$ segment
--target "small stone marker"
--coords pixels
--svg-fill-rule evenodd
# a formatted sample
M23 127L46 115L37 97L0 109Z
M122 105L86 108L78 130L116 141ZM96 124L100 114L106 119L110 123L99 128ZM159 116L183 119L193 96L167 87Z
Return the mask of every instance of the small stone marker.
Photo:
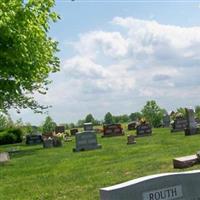
M91 123L84 123L84 131L93 131L93 124Z
M181 117L177 116L179 117L175 117L177 118L175 119L173 124L172 125L171 133L172 132L184 131L187 126L187 120L185 118Z
M107 137L118 136L122 136L124 135L123 130L121 126L121 124L107 124L103 126L103 136L101 137Z
M149 123L148 123L144 121L145 122L141 122L136 128L136 131L137 137L147 136L151 136L152 134L152 129Z
M41 144L42 142L42 135L27 135L26 138L26 144L30 145L37 144Z
M75 135L76 141L76 148L73 149L74 152L80 151L91 150L101 148L101 145L97 143L97 137L94 131L86 131L78 133Z
M78 129L76 128L72 129L70 131L71 136L75 136L76 133L78 133Z
M10 159L10 157L8 152L1 152L0 155L0 163L8 162Z
M135 121L133 121L129 123L128 126L128 130L135 130L136 128L137 122Z
M127 142L128 146L130 144L136 144L135 137L134 135L128 135L127 138Z
M176 173L170 173L148 176L140 178L123 183L105 188L100 189L100 200L179 200L200 200L200 169L195 171L184 172Z
M44 139L43 142L43 147L46 148L52 148L53 146L53 139L51 138L47 138L49 139Z
M179 168L179 169L191 167L199 162L197 155L189 155L191 156L186 156L173 159L173 164L174 168Z
M200 133L200 131L198 127L197 129L197 124L194 117L194 111L191 109L187 109L186 107L185 111L186 109L186 115L187 125L185 129L185 135L187 136L196 134Z

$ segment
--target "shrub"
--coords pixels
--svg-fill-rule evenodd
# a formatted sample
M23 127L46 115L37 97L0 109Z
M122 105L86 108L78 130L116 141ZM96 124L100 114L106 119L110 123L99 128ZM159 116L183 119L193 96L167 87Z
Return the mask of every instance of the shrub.
M17 128L13 128L11 129L7 129L1 132L0 133L0 145L6 144L10 144L22 142L23 131L21 129Z

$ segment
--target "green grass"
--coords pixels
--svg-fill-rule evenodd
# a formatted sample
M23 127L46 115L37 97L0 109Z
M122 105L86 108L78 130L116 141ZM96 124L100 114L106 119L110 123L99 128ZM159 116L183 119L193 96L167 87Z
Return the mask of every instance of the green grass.
M179 171L181 170L173 169L172 160L175 157L194 154L200 149L200 135L191 136L185 137L183 132L175 133L170 133L169 129L154 129L152 137L137 138L137 145L127 145L127 136L107 138L102 138L98 135L98 142L102 145L102 149L75 153L71 152L74 145L74 137L72 142L65 143L63 147L50 149L43 149L41 145L32 146L20 145L10 145L0 146L0 152L12 147L18 147L22 150L20 152L12 155L9 163L0 166L0 199L5 200L21 200L26 199L40 200L57 199L80 200L92 200L99 199L99 188L112 185L147 175L166 172ZM199 169L200 165L197 165L185 170Z

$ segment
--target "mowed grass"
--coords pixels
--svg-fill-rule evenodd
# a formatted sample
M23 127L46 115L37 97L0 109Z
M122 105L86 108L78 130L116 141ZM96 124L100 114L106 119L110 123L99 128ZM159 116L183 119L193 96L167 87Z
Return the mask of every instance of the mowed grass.
M194 154L200 149L200 135L190 136L186 137L183 132L175 133L170 133L169 129L160 128L153 130L153 136L147 137L137 138L137 145L127 145L127 137L125 136L106 138L102 138L98 134L98 142L102 145L102 149L75 153L72 151L75 141L64 143L64 146L59 148L45 149L40 145L33 146L19 145L10 145L0 146L0 152L12 147L19 147L21 151L12 155L9 163L0 166L0 199L5 200L26 199L40 200L57 199L80 200L92 200L99 199L99 190L100 188L112 185L147 175L181 170L173 169L172 159L176 157ZM200 169L200 164L193 167L186 170ZM128 133L134 133L133 131Z

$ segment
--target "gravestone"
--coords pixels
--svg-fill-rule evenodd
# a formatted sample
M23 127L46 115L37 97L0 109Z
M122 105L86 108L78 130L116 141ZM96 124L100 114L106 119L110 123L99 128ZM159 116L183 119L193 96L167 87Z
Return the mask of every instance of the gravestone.
M134 135L128 135L127 138L127 142L128 146L130 144L136 144L135 137Z
M152 135L152 129L149 123L145 122L141 122L136 128L136 133L137 137L150 136Z
M76 134L77 132L78 134L78 129L76 128L72 129L70 131L71 136L75 136Z
M26 143L27 145L40 144L42 143L42 135L27 135L26 138Z
M200 200L200 170L195 171L184 172L174 173L170 173L154 175L143 177L123 183L105 188L100 189L100 200Z
M187 125L187 120L185 118L181 117L176 117L176 118L173 123L172 126L171 132L173 132L184 131Z
M103 136L101 137L107 137L118 136L122 136L124 135L123 130L121 126L121 124L106 124L108 125L104 125L103 128Z
M55 127L55 131L56 135L58 133L64 133L65 131L65 127L63 126L57 126Z
M53 146L53 139L51 138L47 138L49 139L44 139L43 142L43 147L46 148L52 148Z
M0 155L0 163L8 162L10 159L10 157L8 152L1 152Z
M185 111L186 109L186 115L187 125L185 129L185 135L187 136L196 134L200 133L200 131L197 127L197 124L194 117L194 111L191 109L187 109L186 107Z
M170 127L170 116L167 114L163 116L163 127Z
M199 160L197 155L189 155L191 156L187 156L176 158L173 159L173 164L174 168L178 168L179 169L191 167L196 164L199 163Z
M137 122L135 121L133 121L129 123L128 126L128 130L135 130L136 128Z
M81 151L97 149L101 148L101 145L97 143L97 137L94 131L83 131L85 132L80 132L75 135L76 141L76 146L73 150L74 152Z
M93 124L91 123L84 123L84 131L93 131Z

